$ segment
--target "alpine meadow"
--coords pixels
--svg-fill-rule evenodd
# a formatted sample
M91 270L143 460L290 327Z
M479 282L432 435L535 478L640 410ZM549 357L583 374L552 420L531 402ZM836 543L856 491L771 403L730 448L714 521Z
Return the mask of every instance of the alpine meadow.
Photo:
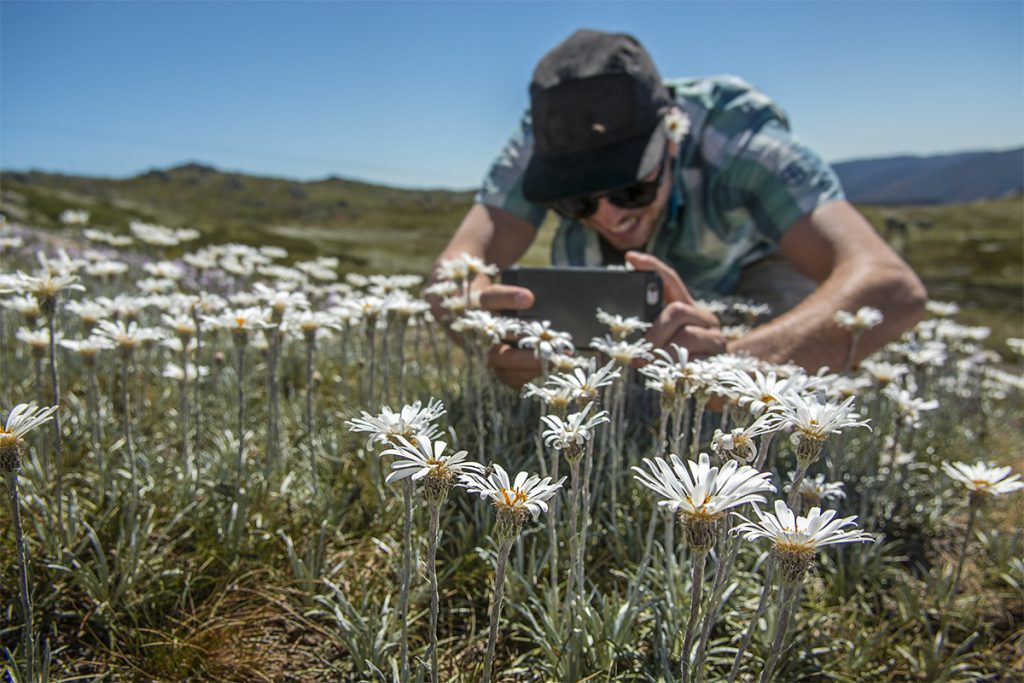
M311 184L240 176L192 165L118 181L4 172L0 259L0 464L6 495L0 508L0 670L8 681L684 681L1012 681L1024 676L1024 462L1021 196L950 206L860 207L922 277L932 296L926 320L867 360L816 372L733 354L693 359L685 348L655 349L643 339L646 322L594 310L607 335L575 340L548 323L495 316L477 307L471 281L494 266L466 256L441 262L436 282L424 277L472 195L453 192L405 192L333 179ZM497 381L486 364L492 345L511 338L537 355L544 374L518 392ZM703 300L733 335L742 335L770 312L755 301ZM880 322L878 310L865 308L836 315L851 361L861 334ZM210 198L230 191L245 196L236 212ZM551 230L546 228L527 261L543 262Z

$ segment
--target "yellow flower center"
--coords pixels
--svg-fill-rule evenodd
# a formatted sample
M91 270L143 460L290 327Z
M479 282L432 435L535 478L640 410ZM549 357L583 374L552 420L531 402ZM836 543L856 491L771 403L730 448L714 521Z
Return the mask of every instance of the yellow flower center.
M528 496L523 492L515 488L509 489L502 488L499 492L503 495L505 505L511 507L516 507L528 500Z

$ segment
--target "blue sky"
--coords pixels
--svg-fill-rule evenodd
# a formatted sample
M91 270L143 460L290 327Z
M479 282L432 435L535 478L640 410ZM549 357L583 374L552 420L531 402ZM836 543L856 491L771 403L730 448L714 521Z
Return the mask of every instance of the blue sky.
M468 188L476 185L528 102L527 89L533 66L545 52L580 27L632 32L648 47L664 77L734 73L754 83L788 110L795 132L830 161L897 154L1009 148L1024 145L1024 2L1005 2L287 2L26 2L3 0L0 4L0 167L120 176L195 159L229 170L306 179L337 175L402 186Z

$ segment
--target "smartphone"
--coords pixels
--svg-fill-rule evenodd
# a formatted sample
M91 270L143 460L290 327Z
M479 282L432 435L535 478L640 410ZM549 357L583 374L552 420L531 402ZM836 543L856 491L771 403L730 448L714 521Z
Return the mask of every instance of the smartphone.
M594 337L601 337L608 333L608 328L596 320L597 308L612 314L638 318L651 323L662 310L662 280L656 272L623 270L587 267L553 267L547 268L513 267L502 272L501 283L530 289L535 297L534 305L529 309L504 312L508 315L527 320L549 320L553 329L570 333L577 348L586 348Z

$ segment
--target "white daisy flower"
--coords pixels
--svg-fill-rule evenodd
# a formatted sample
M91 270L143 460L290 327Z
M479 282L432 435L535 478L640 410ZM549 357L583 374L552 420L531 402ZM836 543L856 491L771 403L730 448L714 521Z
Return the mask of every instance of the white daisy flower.
M468 451L462 450L450 455L443 454L448 445L445 441L435 440L425 434L421 434L410 440L400 436L396 447L383 451L381 455L392 455L397 457L392 464L392 470L386 479L387 484L407 478L424 483L424 496L429 503L436 505L443 501L459 476L471 473L483 474L484 470L483 466L477 463L465 460Z
M781 419L777 414L769 412L763 414L751 424L744 428L735 428L726 434L720 429L716 429L712 439L711 450L723 459L729 458L743 462L751 462L756 457L757 447L754 441L754 437L777 431L781 426Z
M20 467L20 459L21 451L24 447L25 436L32 430L50 420L57 409L56 406L39 408L33 403L21 403L11 409L4 424L0 429L0 471L7 473L17 472Z
M642 460L648 471L638 467L632 468L636 474L635 479L655 492L661 499L658 504L678 513L686 531L688 544L696 553L705 553L709 551L716 537L716 524L731 508L750 503L766 501L764 494L776 490L770 481L770 473L762 473L746 465L740 466L735 460L731 460L721 467L711 467L709 455L700 452L697 462L689 461L685 463L675 454L669 454L671 464L660 458Z
M834 316L834 320L840 328L849 331L862 331L873 328L880 324L884 320L883 315L880 310L869 306L865 306L858 309L854 314L847 311L837 311Z
M567 416L564 420L557 415L545 415L541 418L548 427L542 434L546 446L559 450L566 450L576 454L581 454L581 447L592 438L593 430L599 425L609 421L608 411L600 411L592 416L588 415L594 407L594 403L588 403L581 411Z
M1022 475L1016 474L1011 475L1011 467L997 467L989 463L980 463L972 465L959 462L952 463L943 462L942 467L947 475L966 486L972 495L1002 495L1024 488L1024 482L1020 481Z
M790 394L783 397L780 415L793 429L790 439L797 450L798 461L809 464L816 460L826 439L832 434L839 434L842 430L854 427L869 427L868 420L863 420L853 410L854 397L850 397L841 403L823 402L817 394L802 395L798 394Z
M645 339L640 339L633 342L613 338L610 334L602 338L592 338L590 347L603 353L613 360L618 366L629 367L634 361L641 360L648 361L652 359L653 344Z
M675 454L669 454L671 464L660 458L642 460L648 471L637 466L632 468L636 474L635 479L662 497L658 504L686 515L712 520L721 518L728 509L748 503L765 502L764 493L777 491L770 481L771 473L762 473L751 467L730 461L721 467L711 467L709 455L700 452L697 462L690 461L684 462Z
M781 499L774 503L775 514L768 513L755 506L754 510L760 520L753 522L739 515L744 521L733 529L731 533L742 534L745 539L751 541L763 538L771 540L782 571L784 582L792 583L800 580L809 567L818 549L828 545L875 541L872 535L857 529L847 528L855 524L856 516L834 519L836 512L832 510L821 511L818 507L811 508L806 516L796 516Z
M828 482L823 474L819 474L813 477L804 477L798 487L799 494L807 507L820 506L822 502L830 500L838 500L846 497L843 482ZM792 487L792 483L786 485L785 491L789 492ZM791 478L796 473L791 473Z
M938 400L926 400L913 396L907 389L902 389L895 385L888 385L882 390L882 394L892 401L898 417L904 426L915 427L921 426L921 413L937 409L939 405Z
M524 321L519 324L517 332L522 335L517 342L520 349L532 349L536 358L548 359L557 354L570 354L575 350L571 335L567 333L551 329L550 322L545 320L541 321Z
M558 387L568 389L575 393L577 400L584 401L594 401L598 399L600 389L613 383L620 375L621 369L616 367L613 360L599 369L590 368L590 373L581 368L575 368L571 374L553 374L548 381Z
M957 303L934 300L928 300L925 305L926 310L936 316L943 317L948 317L956 314L961 310Z
M599 307L596 313L597 320L602 324L607 326L612 337L618 340L623 340L636 333L645 331L651 327L651 323L645 322L636 317L624 317L620 315L608 313Z
M460 476L460 483L471 493L477 494L486 499L490 499L498 510L516 513L527 513L535 519L548 510L547 502L557 493L566 477L552 484L550 477L541 478L526 472L519 472L512 481L506 471L499 465L494 464L490 473L483 474L467 473Z
M111 338L94 335L85 339L77 340L60 340L59 345L64 348L76 353L84 359L94 359L101 350L108 350L116 347L115 342Z
M96 336L108 338L114 342L123 353L130 353L138 346L146 342L159 340L165 337L164 331L154 328L141 327L134 321L126 323L121 320L112 322L104 320L99 322L96 329Z
M433 422L446 412L442 401L431 399L425 406L418 400L404 407L397 413L387 406L383 406L381 412L376 417L362 410L361 418L355 418L346 422L350 431L357 433L368 433L369 437L366 443L367 450L374 444L389 446L398 446L398 436L408 440L423 434L432 439L439 429Z

